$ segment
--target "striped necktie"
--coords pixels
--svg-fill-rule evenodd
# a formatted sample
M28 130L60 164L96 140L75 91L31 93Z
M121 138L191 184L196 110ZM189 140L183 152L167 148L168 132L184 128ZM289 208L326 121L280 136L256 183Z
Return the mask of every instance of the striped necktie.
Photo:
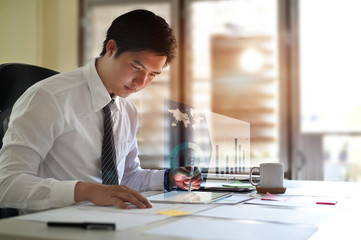
M113 129L113 122L112 122L110 106L113 104L114 100L112 99L110 103L103 108L102 110L104 114L104 132L102 152L102 162L101 166L102 170L102 180L103 184L108 185L118 185L118 177L116 165L116 153L114 144Z

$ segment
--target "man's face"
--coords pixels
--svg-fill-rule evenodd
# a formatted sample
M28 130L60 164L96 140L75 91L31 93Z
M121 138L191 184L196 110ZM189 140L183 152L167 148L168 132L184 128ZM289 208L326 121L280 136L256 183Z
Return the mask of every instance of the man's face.
M125 52L121 54L115 59L115 50L113 53L107 52L101 61L104 60L102 66L98 71L105 86L109 93L123 98L127 97L131 94L141 90L148 86L156 76L160 74L166 62L166 56L159 56L150 51L130 52Z

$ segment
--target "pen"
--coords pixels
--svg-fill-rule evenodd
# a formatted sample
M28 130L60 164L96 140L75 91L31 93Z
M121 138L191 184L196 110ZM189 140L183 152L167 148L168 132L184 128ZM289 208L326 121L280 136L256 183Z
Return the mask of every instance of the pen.
M47 222L47 226L50 227L74 227L81 228L89 230L91 229L104 230L115 230L115 223L105 223L87 222Z
M189 182L188 191L189 192L191 192L192 182L192 177ZM191 174L193 178L194 171L194 167L192 163L191 170Z

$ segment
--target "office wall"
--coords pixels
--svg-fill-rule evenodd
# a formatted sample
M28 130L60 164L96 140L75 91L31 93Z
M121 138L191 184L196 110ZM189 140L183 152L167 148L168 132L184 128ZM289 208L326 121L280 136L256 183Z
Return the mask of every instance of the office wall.
M0 0L0 63L13 62L18 62L32 64L42 66L62 72L76 68L78 65L78 0Z

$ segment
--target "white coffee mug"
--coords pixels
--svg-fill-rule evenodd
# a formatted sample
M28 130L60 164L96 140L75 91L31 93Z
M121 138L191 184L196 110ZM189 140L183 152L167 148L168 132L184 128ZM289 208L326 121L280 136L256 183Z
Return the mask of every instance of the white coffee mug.
M253 167L250 172L250 183L254 186L258 186L264 188L283 188L284 171L283 164L281 163L263 163L258 167ZM253 180L252 174L257 168L260 174L260 182L255 183Z

